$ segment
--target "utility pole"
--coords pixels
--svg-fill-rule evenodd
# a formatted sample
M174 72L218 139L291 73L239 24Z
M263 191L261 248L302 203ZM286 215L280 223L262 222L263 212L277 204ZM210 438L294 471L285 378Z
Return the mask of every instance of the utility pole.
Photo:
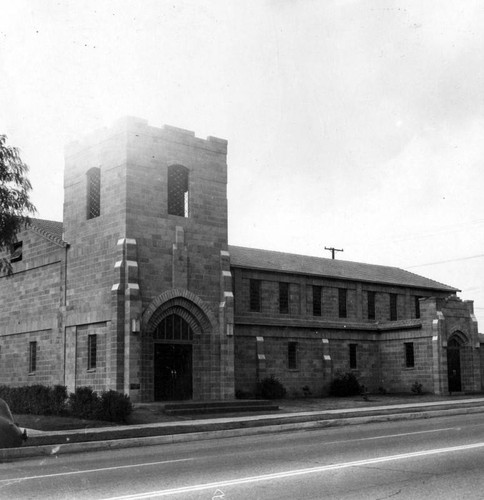
M325 250L331 251L332 255L332 258L334 261L335 257L335 252L342 252L345 250L343 249L339 249L332 247L325 247Z

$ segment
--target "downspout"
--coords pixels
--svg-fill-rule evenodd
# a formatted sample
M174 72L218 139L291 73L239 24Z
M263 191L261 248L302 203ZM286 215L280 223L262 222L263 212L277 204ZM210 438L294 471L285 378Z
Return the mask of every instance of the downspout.
M64 283L63 306L63 313L62 324L64 340L63 373L63 385L66 386L66 348L67 338L66 327L67 305L67 271L68 267L67 265L69 244L66 243L65 249L64 270Z

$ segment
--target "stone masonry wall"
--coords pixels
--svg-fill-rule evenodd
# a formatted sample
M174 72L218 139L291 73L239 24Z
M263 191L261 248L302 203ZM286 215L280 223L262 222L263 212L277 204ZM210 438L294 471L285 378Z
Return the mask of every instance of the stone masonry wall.
M96 132L66 147L64 214L64 238L70 245L68 256L66 319L71 344L76 327L107 321L109 328L105 335L105 356L104 389L124 390L124 356L123 351L124 317L120 318L118 309L113 306L112 288L118 281L115 265L119 257L118 241L126 237L126 147L127 125L125 120L120 120L112 128ZM89 220L87 214L88 171L94 167L100 169L100 215ZM76 356L69 356L66 365L66 378L73 384L77 384L76 373ZM95 384L100 387L102 374L98 371L97 375L89 374L89 379L96 377Z
M397 320L416 318L415 298L420 297L430 297L434 296L445 297L447 293L430 290L362 283L300 275L255 270L233 268L235 288L235 307L236 315L244 316L253 315L249 307L249 285L250 279L261 280L261 311L255 316L267 316L277 318L285 317L279 313L279 282L289 283L290 290L289 313L284 316L288 318L295 318L318 319L313 316L313 286L322 286L321 320L336 320L344 322L363 322L373 324L377 322L386 322L390 320L390 294L397 294ZM347 313L346 318L339 318L338 293L339 288L347 289ZM367 291L375 292L375 319L368 319L368 302Z
M423 391L428 392L433 392L433 361L432 338L427 336L422 337L422 330L411 330L407 331L393 332L390 334L385 334L379 344L381 368L381 378L378 385L390 392L410 392L412 387L415 382L422 384ZM406 367L405 346L406 342L413 343L414 349L414 367Z
M57 329L44 329L46 330L24 332L10 335L1 336L0 363L0 384L10 385L14 387L39 384L48 385L64 385L62 356L63 348L63 338ZM33 373L29 371L29 348L30 342L37 342L36 357L36 369Z
M85 386L90 386L96 391L102 391L106 389L106 340L108 328L106 323L96 323L98 324L85 325L77 327L76 350L76 387ZM88 369L88 335L96 335L97 339L96 343L97 357L96 368Z
M120 237L125 237L126 203L126 125L120 121L111 131L98 131L79 142L70 144L66 149L64 216L64 238L70 245L68 260L67 287L68 325L111 320L110 294L113 283L113 269L116 257L117 243ZM101 169L100 216L91 219L87 219L87 173L93 166Z
M457 297L452 296L447 298L431 298L421 301L423 328L432 335L435 343L434 354L434 387L436 392L446 394L449 390L448 365L448 341L455 338L459 345L460 371L460 379L462 392L473 393L481 390L481 379L480 346L477 321L474 315L473 301L463 301Z
M127 236L137 241L138 280L143 311L160 295L171 289L186 289L202 300L213 319L209 331L204 331L193 345L193 397L197 399L216 399L233 395L233 379L227 367L233 364L233 354L227 345L222 325L218 323L220 303L224 300L224 292L221 286L221 252L227 251L227 202L226 193L227 175L226 156L227 146L226 141L214 138L200 139L191 132L171 127L158 128L149 126L144 121L130 121L128 137L127 202ZM181 165L189 170L188 217L168 214L168 168L172 165ZM149 347L145 343L143 350L143 362L150 365L143 367L142 394L150 393L145 389L152 384L153 368Z
M361 383L371 391L377 391L380 386L389 391L409 391L416 380L423 384L424 390L433 391L433 355L431 336L421 328L415 304L417 297L445 296L446 292L354 282L249 269L233 268L235 287L235 360L236 390L252 392L261 376L277 376L294 395L306 384L316 393L328 390L328 380L338 372L353 372ZM287 346L289 341L296 341L301 362L299 370L292 373L283 367L287 359ZM261 279L261 311L255 312L250 310L250 279ZM289 283L290 296L289 313L279 313L279 282ZM341 287L347 289L347 318L339 318L338 291ZM313 314L313 285L322 287L321 317ZM405 365L405 342L414 342L415 367L409 369ZM375 292L375 320L368 319L368 291ZM390 321L390 294L397 294L397 321ZM353 370L349 365L349 344L356 344L357 366ZM323 338L327 340L326 348L320 344Z
M181 227L184 233L184 244L188 253L187 288L210 304L217 312L220 299L220 251L227 250L226 141L214 139L205 140L196 138L191 132L170 128L160 129L141 123L134 126L128 138L127 221L129 237L135 238L138 243L139 278L145 308L154 297L172 287L173 244L176 240L176 228ZM189 217L169 215L167 211L167 169L172 164L182 165L189 169Z
M59 313L63 305L63 283L65 260L65 249L32 230L28 229L18 234L18 241L22 241L22 260L13 264L13 275L0 277L0 301L1 305L0 324L0 384L22 385L43 383L48 384L62 384L64 380L62 356L63 350L63 337L61 333L62 320ZM29 374L29 343L37 341L37 366L35 372Z
M360 382L372 390L377 390L379 367L378 346L372 335L348 330L342 335L330 330L316 330L301 328L281 328L266 326L238 326L235 345L235 366L236 390L244 394L254 395L258 379L274 376L286 387L289 397L303 396L303 386L308 386L312 395L316 397L326 395L331 380L339 372L343 373L352 372ZM291 369L288 365L288 346L290 342L297 342L297 369ZM350 365L349 344L356 344L356 368L352 369ZM264 355L264 360L262 364L258 357L259 353ZM325 360L325 354L330 358Z

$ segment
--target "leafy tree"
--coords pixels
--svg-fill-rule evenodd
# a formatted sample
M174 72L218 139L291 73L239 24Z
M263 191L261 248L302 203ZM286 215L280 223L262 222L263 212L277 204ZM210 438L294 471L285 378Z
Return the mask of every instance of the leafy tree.
M9 252L12 244L15 243L17 234L29 222L28 215L35 213L35 206L30 202L29 195L31 188L31 184L27 177L29 169L27 165L21 160L18 148L6 145L7 137L0 134L0 251L5 251ZM4 257L0 259L0 272L11 272L11 264L8 258Z

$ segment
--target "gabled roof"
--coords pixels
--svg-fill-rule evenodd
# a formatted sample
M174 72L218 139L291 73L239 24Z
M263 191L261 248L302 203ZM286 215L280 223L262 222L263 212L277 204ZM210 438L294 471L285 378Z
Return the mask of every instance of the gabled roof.
M30 228L48 239L53 242L64 247L68 245L63 239L63 223L61 222L34 218L30 218Z
M249 269L301 274L329 278L401 286L429 289L456 293L460 290L399 268L324 258L234 246L229 246L231 266Z

